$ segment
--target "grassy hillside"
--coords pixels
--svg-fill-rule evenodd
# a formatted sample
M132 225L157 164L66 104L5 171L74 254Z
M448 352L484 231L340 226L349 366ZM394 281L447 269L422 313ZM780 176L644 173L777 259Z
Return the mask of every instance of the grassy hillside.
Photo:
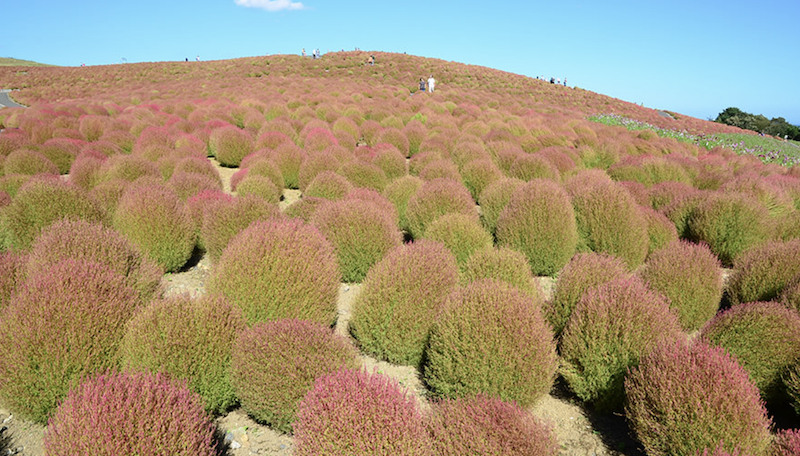
M0 66L51 66L49 65L31 61L23 60L12 58L4 57L0 57Z

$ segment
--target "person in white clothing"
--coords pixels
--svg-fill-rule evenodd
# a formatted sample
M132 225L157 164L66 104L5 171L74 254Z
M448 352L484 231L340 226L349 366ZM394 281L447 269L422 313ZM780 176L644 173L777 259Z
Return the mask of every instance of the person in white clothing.
M435 80L433 76L431 74L430 76L427 82L428 82L428 92L433 94L435 85Z

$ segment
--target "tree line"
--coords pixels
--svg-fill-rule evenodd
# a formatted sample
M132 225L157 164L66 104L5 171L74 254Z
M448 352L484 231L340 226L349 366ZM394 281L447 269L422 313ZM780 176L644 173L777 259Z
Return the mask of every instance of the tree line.
M714 121L717 122L761 133L794 140L800 140L800 127L791 124L781 117L767 119L763 114L756 115L742 111L735 107L729 107L720 113Z

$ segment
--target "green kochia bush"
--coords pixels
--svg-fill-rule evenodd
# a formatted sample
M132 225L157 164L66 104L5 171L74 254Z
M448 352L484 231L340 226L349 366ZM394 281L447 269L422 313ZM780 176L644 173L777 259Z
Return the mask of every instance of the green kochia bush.
M280 201L282 194L282 189L279 189L268 177L256 175L249 175L241 181L237 187L237 194L240 196L254 195L270 203L276 204Z
M219 297L204 297L193 300L188 294L153 302L131 320L120 346L120 357L124 369L141 370L166 373L173 378L185 379L191 389L203 398L206 410L213 413L223 413L236 403L236 397L228 377L228 372L233 344L246 325L240 310Z
M361 282L371 267L380 260L393 248L401 244L400 232L391 215L376 204L361 200L349 199L324 204L319 207L311 218L311 223L319 228L320 232L333 244L341 273L341 280L345 282Z
M558 442L550 429L518 405L484 395L479 395L472 397L441 401L434 405L428 419L428 427L435 453L442 456L461 456L469 454L503 456L555 456L558 452Z
M486 247L475 252L468 260L461 270L461 284L465 286L472 282L482 279L497 279L515 287L524 294L539 302L544 302L543 292L531 273L525 256L520 252L504 247L497 248L491 247Z
M17 252L0 252L0 313L8 304L11 297L16 290L24 281L26 274L26 264L28 260L27 255L21 254Z
M251 417L280 431L290 433L296 419L297 405L313 386L317 378L344 368L355 369L359 367L358 352L346 338L334 334L330 328L318 323L293 319L285 319L270 322L258 323L240 334L234 346L230 372L231 381L244 409Z
M493 237L485 230L476 217L458 213L449 213L440 217L428 226L422 238L430 239L441 242L453 252L460 267L464 267L472 254L476 251L493 245Z
M216 129L211 135L209 141L209 146L213 155L215 156L221 165L229 167L238 167L242 160L253 151L254 141L251 134L245 131L232 126Z
M65 260L52 266L44 273L30 277L18 290L0 316L0 328L3 334L13 334L0 347L0 375L4 379L0 386L0 399L13 413L32 421L44 423L67 392L87 375L114 368L118 365L117 348L124 333L125 325L140 305L138 294L124 283L123 278L106 266L81 260Z
M222 201L207 208L203 217L200 233L207 252L212 261L216 263L231 240L237 234L243 230L253 222L259 220L280 220L282 216L277 206L255 196L241 196L229 201Z
M5 174L21 174L25 175L48 174L52 174L56 175L60 174L57 166L44 155L42 153L28 149L18 149L8 155L3 162L3 170Z
M589 252L577 254L569 261L561 271L555 286L552 299L544 305L546 317L557 335L561 333L566 325L572 312L587 290L614 280L628 277L627 267L621 259L602 253Z
M294 426L296 447L293 453L299 456L328 455L332 456L359 455L389 456L394 455L417 456L433 456L430 441L421 412L414 399L410 397L390 378L377 373L371 375L364 371L341 370L317 379L312 390L299 402L297 414L298 420Z
M785 399L781 382L781 375L800 355L800 315L795 311L775 302L754 302L735 306L719 314L705 325L701 331L701 337L710 344L723 347L734 356L745 369L761 392L762 396L767 403L777 403Z
M594 405L598 410L609 411L620 409L624 400L623 382L627 369L637 365L641 357L657 345L665 341L677 340L683 337L676 315L671 312L665 298L649 289L636 277L612 281L587 291L574 310L561 336L560 349L562 360L561 374L579 398Z
M402 230L408 230L408 221L406 215L407 206L410 199L423 184L423 180L415 176L407 175L394 180L388 184L382 193L395 207L397 211L399 219L399 225Z
M428 339L431 325L440 308L442 299L454 289L458 280L458 270L454 255L441 243L428 240L422 240L397 247L390 252L368 272L362 288L353 305L350 331L363 351L393 363L419 366L423 357L423 352Z
M724 349L710 346L701 342L689 345L680 342L662 344L643 357L638 367L632 369L625 382L627 399L626 414L633 429L648 455L659 456L683 455L690 456L702 454L705 449L719 447L733 455L738 448L743 454L765 456L771 438L769 430L771 423L756 388L744 370ZM716 452L712 454L730 454Z
M775 241L755 246L741 253L734 261L734 271L728 283L728 291L732 303L775 300L792 280L800 274L800 239L785 242Z
M71 391L49 423L44 438L45 453L54 456L90 455L103 456L135 455L182 456L211 456L219 454L214 425L204 411L202 399L186 387L185 383L172 380L163 374L140 373L108 373L88 379Z
M499 397L506 401L516 401L524 407L529 406L549 391L553 383L558 363L552 333L541 313L541 302L536 302L504 282L484 278L449 296L431 330L429 343L425 353L424 380L437 397L453 398L470 396L481 393Z
M409 232L414 239L420 239L424 234L428 225L434 222L438 217L450 213L460 213L478 219L478 215L475 209L475 204L466 188L459 182L448 179L439 178L423 183L414 195L409 199L406 209L406 214Z
M113 220L113 225L149 257L161 266L165 271L170 272L180 269L190 257L195 245L195 233L194 226L182 203L175 194L166 188L155 186L140 186L134 185L126 190L119 202Z
M653 253L648 259L641 276L650 288L663 294L670 300L670 307L676 311L683 329L688 332L696 330L715 315L722 299L723 284L719 261L705 244L696 244L682 240L672 242L662 249Z
M560 270L574 254L577 242L577 234L575 214L566 192L557 182L541 179L537 179L519 186L512 195L509 203L498 218L496 233L498 244L520 251L527 257L533 274L551 276Z
M231 240L214 269L207 284L207 292L222 294L242 309L249 324L284 318L299 318L330 325L336 320L336 304L340 274L333 247L315 227L307 225L296 219L285 221L258 221L253 223Z
M783 374L782 379L785 390L790 400L792 406L797 414L800 415L800 359L793 362L786 370Z
M353 185L343 176L332 171L323 171L314 177L308 185L304 193L304 197L312 197L323 198L333 200L338 200L342 198L353 189Z
M495 234L498 218L508 204L512 195L518 187L526 183L520 179L508 178L500 178L487 185L479 195L478 200L481 210L481 219L485 227L493 234Z

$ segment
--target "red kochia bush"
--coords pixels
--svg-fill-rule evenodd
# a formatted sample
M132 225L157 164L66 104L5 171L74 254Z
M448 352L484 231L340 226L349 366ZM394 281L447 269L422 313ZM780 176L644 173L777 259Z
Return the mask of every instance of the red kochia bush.
M48 455L59 456L87 455L112 456L142 454L157 456L212 456L218 454L218 444L214 436L215 428L203 409L202 399L186 387L185 383L172 380L163 374L140 373L107 373L90 378L72 390L48 424L44 439L44 447Z
M473 397L442 401L433 405L428 420L428 428L431 436L435 454L443 456L461 456L469 454L505 456L554 456L558 454L558 443L552 431L528 412L517 405L484 395L478 395Z
M775 300L792 280L800 274L800 239L785 242L775 241L755 246L742 252L734 261L734 271L728 283L728 292L732 303Z
M296 219L285 221L258 221L251 224L234 238L225 249L207 284L207 292L223 294L243 310L249 324L283 318L299 318L330 325L335 321L337 296L339 285L339 271L333 247L316 228Z
M5 334L14 334L0 346L0 375L4 379L0 386L0 399L17 415L43 424L67 392L87 375L117 367L117 348L124 333L125 325L140 304L138 294L125 284L121 276L105 266L83 260L65 260L49 267L44 273L32 276L20 287L0 316L0 329Z
M441 243L424 239L413 243L399 246L390 252L368 272L361 291L354 301L349 330L365 352L394 363L419 366L432 323L440 308L442 299L454 289L458 279L458 270L454 255Z
M400 386L388 377L376 373L371 375L364 371L342 370L317 379L312 390L299 403L297 413L298 420L294 426L296 446L294 452L297 456L337 455L414 456L432 456L430 441L421 413L414 399L402 390Z
M662 249L655 252L649 257L641 276L650 288L663 294L670 300L670 307L676 311L683 329L688 333L698 329L715 315L722 299L723 284L719 261L705 244L696 244L683 240L672 242Z
M461 183L448 179L436 179L424 183L409 200L406 209L406 215L408 222L408 229L413 238L418 239L423 236L427 227L439 217L448 213L460 213L478 219L475 204L466 188Z
M506 401L514 401L528 407L549 391L553 383L558 363L552 333L541 313L541 302L537 302L504 282L492 279L481 279L448 296L439 315L431 328L430 337L425 353L424 379L436 397L453 398L469 396L481 393L499 397Z
M676 315L671 312L666 298L648 289L636 276L612 281L587 291L574 310L561 336L560 347L562 362L561 374L579 398L594 405L597 409L609 411L621 408L624 398L623 381L627 370L638 364L640 358L660 343L683 338Z
M575 215L567 193L557 182L541 179L536 179L518 187L512 195L509 203L498 218L496 233L498 244L520 251L527 257L533 274L551 276L560 270L574 254L578 237Z
M800 429L790 429L779 431L776 435L770 450L770 456L800 456Z
M283 432L291 433L296 418L297 404L311 389L317 378L344 368L355 369L359 367L358 352L346 338L334 334L330 328L320 324L302 320L285 319L269 322L259 323L242 332L234 345L230 370L231 382L244 409L253 418Z
M690 344L679 342L662 344L641 359L639 366L631 370L625 382L627 399L626 414L633 429L648 455L658 456L703 454L704 449L721 447L731 453L738 449L747 455L765 455L770 439L770 420L756 388L742 367L724 349L709 346L701 342Z

